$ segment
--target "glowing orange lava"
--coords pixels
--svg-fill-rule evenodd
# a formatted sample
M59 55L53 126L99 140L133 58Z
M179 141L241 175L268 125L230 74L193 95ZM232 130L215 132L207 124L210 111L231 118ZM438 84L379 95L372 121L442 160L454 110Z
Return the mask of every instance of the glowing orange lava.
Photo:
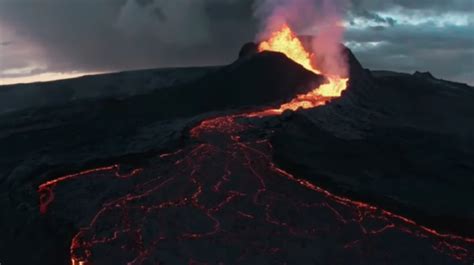
M347 87L347 83L349 79L344 77L331 75L325 75L328 80L328 83L322 85L305 94L298 95L298 96L289 102L281 105L278 109L272 109L266 110L260 113L256 113L252 116L257 116L279 114L286 110L308 109L323 105L331 99L336 97L340 97L342 93ZM323 74L320 70L315 68L312 62L313 54L307 51L304 47L302 43L288 25L284 24L281 29L273 33L269 40L262 42L259 46L259 51L274 51L283 53L289 58L301 65L308 70L318 74Z

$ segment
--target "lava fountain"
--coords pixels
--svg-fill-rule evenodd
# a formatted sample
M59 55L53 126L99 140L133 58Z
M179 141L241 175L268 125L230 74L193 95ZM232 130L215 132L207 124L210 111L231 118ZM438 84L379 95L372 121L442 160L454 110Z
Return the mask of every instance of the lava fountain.
M289 58L301 65L306 69L314 73L325 75L328 80L328 82L315 88L308 93L298 95L289 102L282 104L278 109L269 109L262 112L252 114L249 116L264 116L280 114L286 110L308 109L320 106L325 104L333 98L341 96L342 92L346 89L349 78L340 76L325 74L314 66L314 54L306 50L300 39L297 36L287 24L283 24L280 29L272 33L270 39L259 44L259 51L272 51L284 53Z

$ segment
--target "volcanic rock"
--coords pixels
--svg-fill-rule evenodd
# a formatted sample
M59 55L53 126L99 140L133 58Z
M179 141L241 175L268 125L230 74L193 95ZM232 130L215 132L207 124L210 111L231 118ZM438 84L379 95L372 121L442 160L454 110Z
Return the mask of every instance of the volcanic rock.
M258 46L257 44L253 42L250 42L243 45L239 53L239 57L237 58L245 58L254 55L258 53Z
M385 71L369 71L363 68L348 48L346 52L350 68L350 78L349 85L343 96L324 107L295 113L293 119L286 121L278 129L272 141L275 151L275 159L279 165L296 174L318 182L335 192L365 201L371 201L388 209L413 217L419 222L446 232L474 236L474 210L468 202L474 201L472 192L474 165L474 124L471 120L474 115L474 88L464 84L436 79L429 73L404 74Z
M429 72L422 72L416 71L413 75L413 76L422 78L435 79L435 77Z

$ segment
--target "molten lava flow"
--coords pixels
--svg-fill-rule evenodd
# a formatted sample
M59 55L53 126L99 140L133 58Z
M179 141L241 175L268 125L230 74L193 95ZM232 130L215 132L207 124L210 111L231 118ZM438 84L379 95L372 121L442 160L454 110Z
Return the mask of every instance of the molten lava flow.
M289 102L281 105L278 109L271 109L249 115L250 116L265 116L279 114L286 110L308 109L323 105L332 98L340 97L342 93L347 87L347 83L349 79L341 76L327 75L328 83L322 85L305 94L298 95L298 96ZM308 70L317 74L324 74L323 72L313 66L313 54L307 51L304 47L302 43L288 25L284 24L281 29L273 33L269 40L262 42L259 47L259 51L274 51L283 53L288 57Z
M123 193L115 193L103 203L95 205L96 211L86 226L81 228L73 238L70 247L71 265L125 264L132 265L157 264L260 264L264 261L281 261L274 264L292 264L291 261L298 260L298 264L308 264L322 258L309 249L330 249L331 253L325 257L327 264L347 264L340 261L353 260L362 261L366 264L378 264L379 260L402 259L400 263L418 264L419 260L431 259L447 261L442 264L460 264L470 262L474 257L474 239L452 234L446 234L419 224L411 219L370 204L334 194L305 179L299 178L280 168L272 160L273 147L267 137L268 129L254 127L242 121L247 113L217 117L204 120L189 131L192 140L176 151L160 155L145 166L121 175L119 165L94 169L58 178L41 185L39 191L40 195L51 196L52 190L62 185L61 199L77 186L72 182L91 177L97 178L126 180L133 176L131 184ZM51 205L53 210L59 210L66 201L60 201L60 205Z

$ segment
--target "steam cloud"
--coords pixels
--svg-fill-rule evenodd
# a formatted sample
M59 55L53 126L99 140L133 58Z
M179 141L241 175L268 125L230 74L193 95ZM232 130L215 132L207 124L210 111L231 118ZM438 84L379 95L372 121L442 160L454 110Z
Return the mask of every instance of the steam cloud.
M289 24L291 28L299 34L309 35L313 36L311 45L312 49L315 54L314 62L317 68L327 75L335 75L344 77L348 77L348 70L347 59L344 57L342 44L344 35L343 16L348 3L346 0L260 0L256 2L254 15L260 19L260 26L261 30L257 37L258 40L266 39L273 32L280 28L285 23Z

